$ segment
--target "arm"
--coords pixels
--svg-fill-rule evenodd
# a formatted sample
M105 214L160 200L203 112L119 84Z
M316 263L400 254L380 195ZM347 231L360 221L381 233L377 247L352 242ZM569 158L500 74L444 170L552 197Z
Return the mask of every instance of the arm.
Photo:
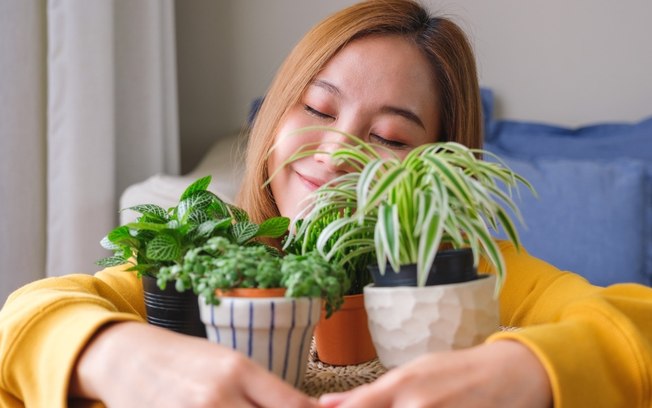
M589 285L581 276L561 271L529 255L523 250L519 253L510 245L502 244L503 252L510 268L501 297L501 324L523 328L513 332L500 332L490 337L489 341L510 340L516 341L528 347L541 362L549 376L556 406L614 406L647 407L652 404L652 327L649 320L652 315L652 289L638 284L619 284L604 288Z
M237 400L240 406L254 406L279 405L279 399L290 406L312 406L312 401L263 369L236 353L205 341L144 324L144 310L141 284L133 274L113 268L99 273L95 277L80 275L49 279L35 282L14 293L0 313L0 352L1 356L0 401L2 406L33 406L66 407L69 395L104 401L106 405L123 407L138 406L214 406L216 400L227 404Z
M0 397L0 401L21 402L27 406L67 407L67 394L69 379L79 352L99 328L110 322L143 321L144 309L139 283L132 274L115 269L101 273L110 276L109 281L116 280L117 290L112 289L103 279L85 275L76 275L38 280L12 293L0 313Z
M81 354L70 387L71 395L100 400L110 407L197 407L235 406L268 407L310 407L314 405L311 400L241 354L198 338L178 334L168 330L137 323L120 323L110 325L99 332ZM144 347L134 347L136 342ZM127 356L122 359L115 356Z
M555 405L560 407L607 406L649 407L652 402L652 326L649 322L652 315L652 289L634 284L617 285L607 288L592 287L580 276L561 271L529 255L522 249L519 253L509 243L500 243L508 268L500 300L501 324L521 328L515 331L498 332L481 345L472 348L446 353L432 353L391 371L372 384L347 393L324 396L320 401L326 407L350 407L371 404L388 406L417 405L497 407L524 406L530 407ZM487 270L487 264L481 264L479 270Z

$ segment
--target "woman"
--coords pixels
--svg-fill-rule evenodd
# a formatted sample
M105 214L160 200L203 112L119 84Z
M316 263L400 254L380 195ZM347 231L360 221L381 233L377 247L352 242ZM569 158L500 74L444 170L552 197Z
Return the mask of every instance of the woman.
M285 138L268 159L269 147L288 131L311 124L329 125L402 152L427 141L455 140L475 148L481 145L480 104L473 56L462 32L448 20L430 17L421 7L408 0L362 2L327 19L308 33L287 59L271 87L252 130L240 203L257 221L276 214L295 215L298 201L325 181L348 170L331 162L327 155L315 155L284 168L266 190L259 187L300 143L317 142L326 152L338 144L337 135L315 131L300 138ZM324 406L542 406L647 406L651 405L652 329L648 323L652 305L652 290L638 285L618 285L608 288L593 287L576 275L565 273L504 245L503 250L509 272L501 297L502 324L521 327L520 331L496 333L487 343L467 350L428 355L348 393L323 396L319 403ZM100 400L110 407L151 406L313 406L317 404L236 353L212 344L143 324L144 309L140 284L133 275L111 268L91 276L74 276L38 281L17 291L3 308L0 320L0 402L2 406L64 406L68 395Z

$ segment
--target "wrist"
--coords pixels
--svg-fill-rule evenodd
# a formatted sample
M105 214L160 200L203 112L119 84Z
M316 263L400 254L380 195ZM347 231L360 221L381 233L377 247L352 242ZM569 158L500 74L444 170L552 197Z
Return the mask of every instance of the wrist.
M80 397L90 399L101 400L101 395L100 391L103 387L99 384L110 384L110 380L104 377L114 371L111 366L112 361L117 361L114 357L120 355L121 351L120 349L122 342L118 341L121 336L129 326L142 324L135 322L112 322L103 326L93 335L79 355L72 371L69 387L69 395L72 397Z
M487 348L489 352L484 354L488 359L484 364L493 364L504 367L504 377L520 378L526 382L521 381L522 392L527 392L534 396L538 406L551 407L553 402L552 393L552 388L549 376L544 366L535 353L529 347L522 343L515 340L506 339L484 344L481 348Z

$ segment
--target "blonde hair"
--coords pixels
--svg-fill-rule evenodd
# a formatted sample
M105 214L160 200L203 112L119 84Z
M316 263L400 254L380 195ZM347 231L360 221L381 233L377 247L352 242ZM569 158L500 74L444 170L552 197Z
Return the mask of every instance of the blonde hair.
M441 122L442 139L456 141L473 148L482 147L481 107L474 55L465 34L456 24L445 18L431 16L425 8L414 0L369 0L357 4L333 14L310 30L291 52L280 68L268 91L257 115L250 133L246 155L246 167L241 190L238 197L238 204L248 212L253 220L257 222L279 214L269 186L261 188L269 176L267 166L267 157L282 120L290 108L298 102L306 88L328 61L349 42L370 35L399 35L411 40L430 60L440 90Z

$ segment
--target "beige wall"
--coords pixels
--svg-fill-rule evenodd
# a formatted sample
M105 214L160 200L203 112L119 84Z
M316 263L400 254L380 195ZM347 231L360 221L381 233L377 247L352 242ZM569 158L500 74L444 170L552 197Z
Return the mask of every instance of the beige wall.
M608 121L636 121L652 114L652 23L652 3L648 0L550 0L544 1L490 0L423 0L432 10L451 16L467 30L476 49L482 85L493 88L497 99L497 114L503 118L541 121L572 126ZM215 138L236 129L244 122L250 101L264 93L274 73L295 42L315 23L332 12L356 1L352 0L179 0L176 7L178 36L180 117L184 171L189 170Z

